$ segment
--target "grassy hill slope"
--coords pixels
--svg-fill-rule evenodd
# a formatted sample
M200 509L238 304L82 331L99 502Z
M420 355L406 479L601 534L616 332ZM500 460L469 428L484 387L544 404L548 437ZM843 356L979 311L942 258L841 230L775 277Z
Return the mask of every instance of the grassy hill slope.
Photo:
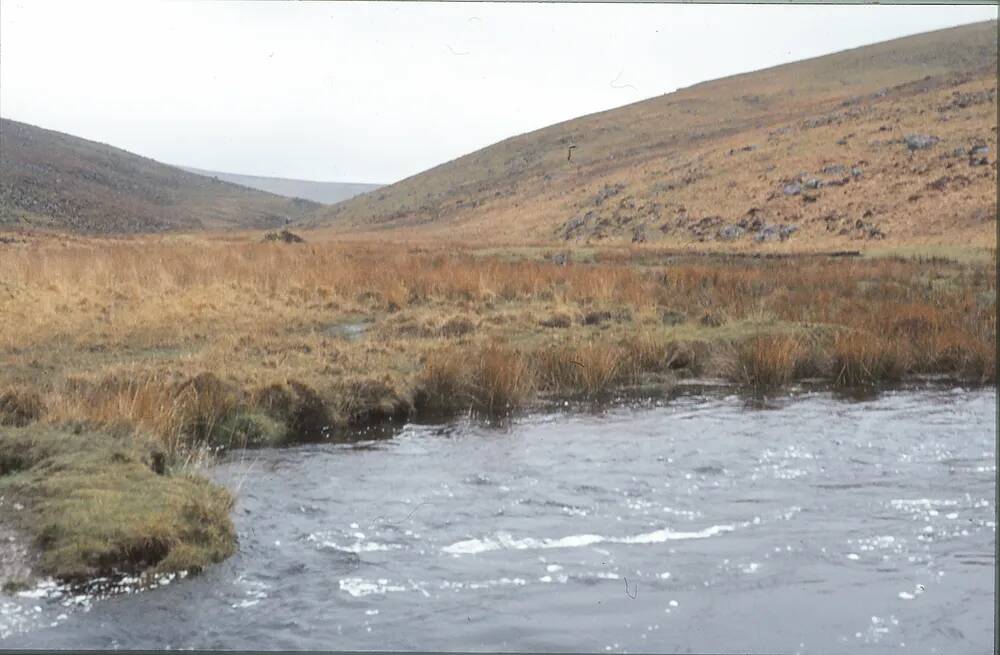
M322 206L310 201L285 198L191 173L106 145L7 119L0 119L0 228L27 227L69 230L92 233L125 233L176 230L272 227L303 219Z
M997 22L992 21L898 39L813 59L699 84L664 96L569 121L506 140L381 189L324 210L312 224L399 236L447 236L486 241L507 240L589 242L631 240L683 245L723 241L732 246L775 240L798 245L879 240L894 242L995 240L997 112L996 90Z

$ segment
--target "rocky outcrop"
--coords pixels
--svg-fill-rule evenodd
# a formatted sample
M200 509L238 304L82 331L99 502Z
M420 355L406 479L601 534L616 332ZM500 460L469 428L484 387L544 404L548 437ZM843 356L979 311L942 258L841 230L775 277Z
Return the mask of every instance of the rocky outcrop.
M937 136L921 134L911 134L904 136L903 141L911 152L912 151L927 149L932 147L937 144L940 140Z

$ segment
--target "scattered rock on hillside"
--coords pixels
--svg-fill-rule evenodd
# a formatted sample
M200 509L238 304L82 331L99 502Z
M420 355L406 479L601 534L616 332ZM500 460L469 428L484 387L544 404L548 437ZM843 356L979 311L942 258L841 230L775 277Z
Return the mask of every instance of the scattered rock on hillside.
M833 211L823 216L819 219L824 222L826 231L831 232L837 231L839 224L845 220L844 216L838 212Z
M995 98L996 90L994 89L984 91L965 93L957 91L953 92L952 97L944 104L938 107L938 112L945 112L951 110L965 109L970 106L992 102Z
M881 240L885 236L880 227L864 220L858 219L855 224L855 229L860 232L859 237L874 240Z
M783 192L785 195L792 196L798 195L802 192L802 187L800 183L796 182L791 183L787 184L783 187Z
M708 216L700 219L692 225L688 226L688 230L700 241L704 241L712 236L713 232L724 222L721 216Z
M304 239L298 235L288 230L282 230L280 231L274 231L266 233L263 238L264 243L265 242L303 243Z
M832 114L815 118L806 119L802 124L804 128L811 129L831 124L838 121L837 116Z
M912 151L930 148L939 142L940 140L937 136L918 134L909 134L904 137L904 141L908 149Z
M605 184L603 188L596 194L593 200L593 204L596 206L600 206L604 201L619 194L625 188L625 184L617 183L613 185Z
M754 236L754 239L759 242L776 241L774 240L786 241L798 228L795 226L783 224L768 224L761 227Z
M971 183L970 178L960 175L955 176L943 176L926 185L926 189L937 191L943 191L947 189L963 188Z
M738 225L728 225L719 230L718 235L719 238L725 240L733 240L738 238L744 234L744 228Z
M989 161L988 160L989 147L986 145L976 145L969 149L969 166L977 166L988 165Z
M584 215L571 218L565 223L561 229L562 235L564 240L569 240L575 237L579 238L584 236L588 229L592 230L591 224L596 215L594 211L589 211Z

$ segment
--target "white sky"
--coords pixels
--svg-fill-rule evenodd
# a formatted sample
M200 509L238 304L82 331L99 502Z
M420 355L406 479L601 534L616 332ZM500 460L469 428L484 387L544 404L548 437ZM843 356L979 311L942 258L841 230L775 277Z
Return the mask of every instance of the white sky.
M511 136L575 117L619 106L703 81L933 29L997 18L996 6L815 6L408 3L185 3L0 0L0 115L114 145L165 162L238 173L336 181L391 182Z

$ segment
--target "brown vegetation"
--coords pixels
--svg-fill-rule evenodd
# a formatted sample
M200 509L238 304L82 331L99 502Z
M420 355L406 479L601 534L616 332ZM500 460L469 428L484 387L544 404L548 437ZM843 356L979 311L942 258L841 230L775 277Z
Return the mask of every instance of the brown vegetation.
M60 229L102 234L146 232L185 229L257 228L278 227L315 213L322 205L308 201L283 197L199 175L100 143L6 119L0 119L0 227Z
M594 264L559 265L542 261L473 256L457 248L418 248L405 245L321 242L290 249L270 243L187 239L104 241L39 239L8 249L0 265L0 354L4 361L0 410L8 423L86 421L101 425L124 423L160 436L169 452L189 442L255 443L261 431L288 436L271 423L314 438L377 419L398 418L419 407L473 407L491 412L522 405L537 394L593 394L640 382L643 376L701 370L756 386L775 386L804 377L824 377L842 384L875 384L913 373L943 373L979 382L995 380L995 281L986 262L922 261L903 258L851 259L655 258L656 250L597 252Z
M736 380L755 387L772 387L784 385L792 380L802 351L798 338L786 335L764 335L753 337L737 344L735 348L734 366L729 375Z
M207 450L335 438L374 424L467 410L492 415L509 413L544 398L606 398L617 390L667 388L678 376L724 376L752 388L769 389L803 378L821 378L838 385L877 385L913 374L942 373L973 383L996 382L996 251L984 260L801 257L796 259L678 256L651 248L595 251L567 265L499 252L487 257L466 248L310 240L294 248L248 238L161 238L101 240L29 236L5 249L0 271L0 425L0 486L33 507L24 528L45 551L44 570L68 577L119 568L153 571L200 567L232 551L234 537L226 516L228 496L188 475ZM67 502L69 486L82 501Z
M512 137L378 190L320 211L313 222L341 232L360 230L379 237L464 239L485 242L559 241L576 245L638 241L687 248L763 251L856 250L876 244L995 244L997 165L997 23L991 21L902 38L812 59L702 83L670 93ZM571 162L565 155L575 145Z
M158 571L198 568L234 550L229 494L192 475L193 466L211 450L353 436L359 427L460 410L502 415L547 398L605 398L616 391L662 389L683 376L722 376L753 390L770 390L811 377L842 387L873 387L919 375L946 375L973 384L996 382L996 22L918 36L705 84L509 140L332 209L325 218L336 230L289 233L90 238L25 232L0 239L0 488L31 508L17 519L45 552L40 564L47 573L72 578L115 569ZM279 227L318 208L213 182L102 146L4 120L0 223L117 232L242 225ZM89 153L120 162L116 170L76 165ZM67 182L57 190L39 171L64 171ZM850 256L818 256L819 249L849 251ZM572 163L564 161L567 144L577 145ZM379 239L366 242L363 230L379 230ZM446 234L447 246L428 241Z

